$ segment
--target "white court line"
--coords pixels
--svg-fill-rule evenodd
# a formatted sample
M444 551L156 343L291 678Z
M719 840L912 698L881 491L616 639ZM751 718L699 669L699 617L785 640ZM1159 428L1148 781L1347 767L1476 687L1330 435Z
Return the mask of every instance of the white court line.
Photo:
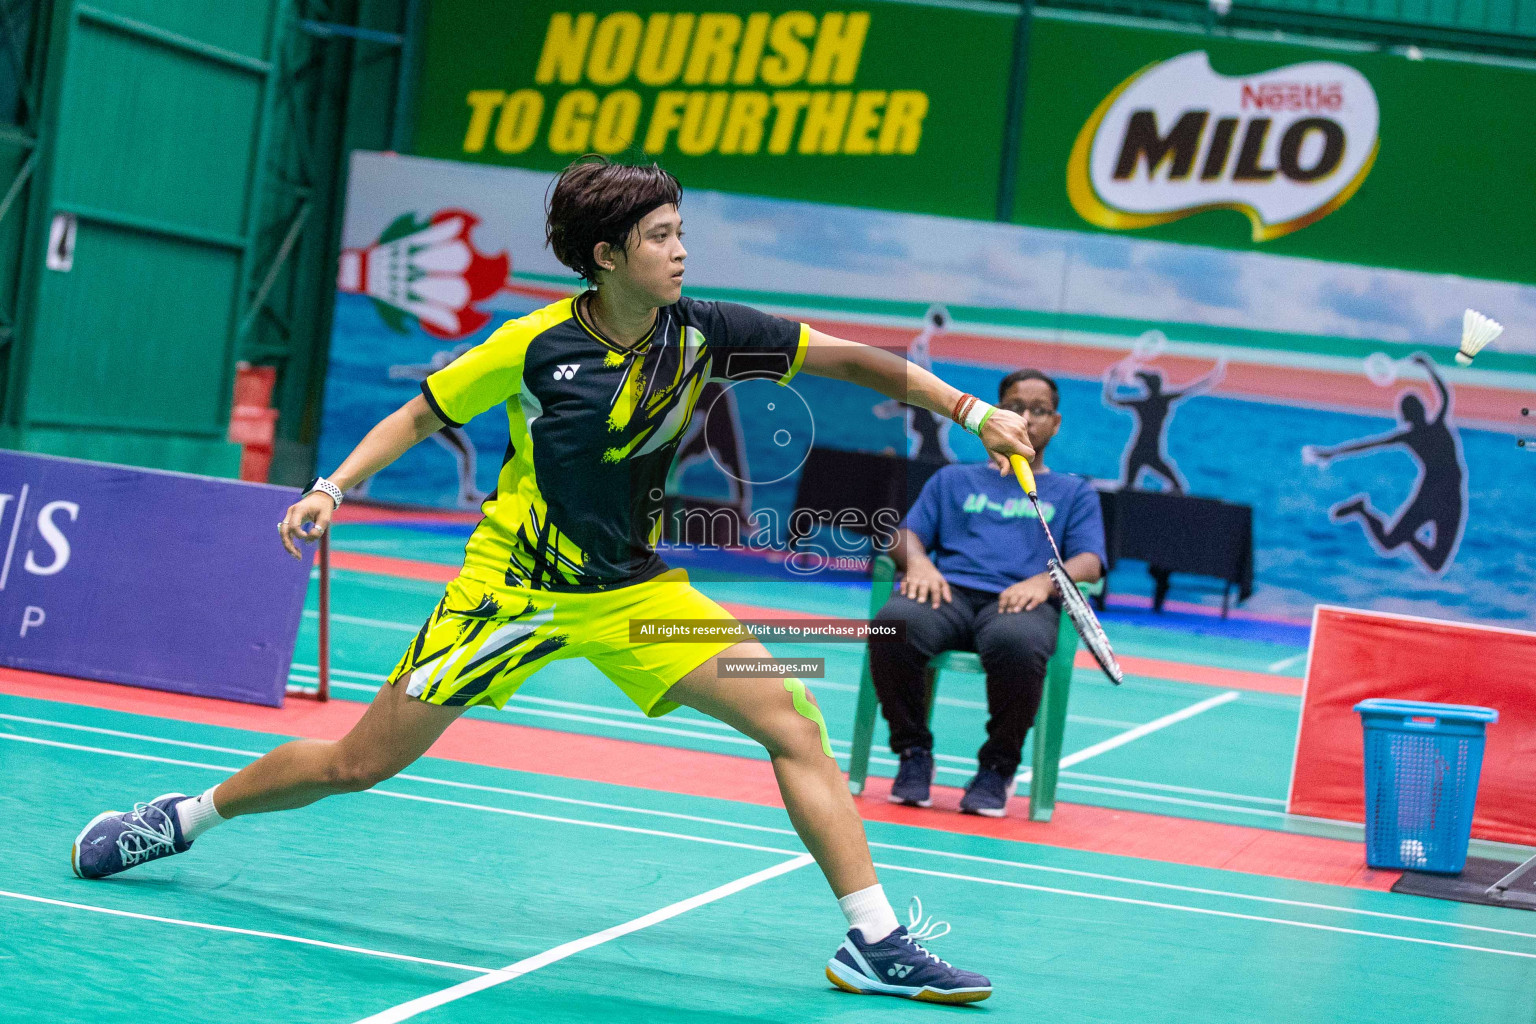
M1060 762L1062 769L1097 756L1241 697L1240 691L1229 690L1149 722L1141 724L1093 745L1063 757ZM756 746L761 746L755 741L736 736L718 736L644 723L599 719L592 716L550 711L518 706L518 699L514 698L503 708L515 713L608 725L612 727L633 729ZM352 683L334 683L344 688L374 691L379 687ZM1032 769L1025 769L1018 776L1021 781L1028 781L1032 775ZM540 701L552 704L564 703L547 698L535 698ZM842 746L847 741L832 741ZM603 708L605 713L612 713L612 709Z
M740 735L720 735L617 719L520 706L514 700L508 702L503 711L527 716L588 723L633 730L706 740L733 745L747 746L761 749L762 745L756 741Z
M1077 896L1082 898L1271 924L1462 950L1530 959L1536 959L1536 953L1523 952L1357 929L1226 911L1073 890L917 868L894 865L876 862L876 867L881 869L1062 895Z
M346 575L348 586L372 587L402 593L429 595L441 595L446 587L446 583L437 583L427 580L381 577L377 574L362 570L332 567L333 578L339 575ZM320 572L318 566L311 568L310 579L318 579ZM377 581L391 578L394 582L387 585Z
M571 703L545 698L515 697L501 710L508 713L573 721L757 748L761 745L738 734L724 735L630 721L518 706L518 702L534 699L554 704ZM1062 765L1077 763L1235 698L1224 694L1128 731L1061 760ZM1249 815L1283 817L1285 812L1098 787L1060 781L1058 789L1125 797L1149 802L1196 807ZM948 754L935 757L970 765L964 769L937 764L937 772L967 779L975 773L977 761ZM376 686L334 680L332 686L376 692ZM897 767L899 760L872 754L870 763ZM1232 795L1234 799L1283 804L1280 800ZM1032 768L1024 768L1017 775L1018 781L1028 783L1032 778ZM830 739L835 748L850 748L851 742L839 739ZM845 763L851 754L842 750L834 755ZM1124 780L1125 784L1136 786L1155 786L1133 780ZM592 705L575 705L611 712L613 710ZM1063 777L1079 773L1062 772Z
M228 753L255 758L263 756L263 752L172 739L132 732L5 713L0 713L0 720L56 727L76 731L158 743L168 745L220 753ZM0 733L0 737L14 734Z
M344 614L333 612L329 615L332 621L411 633L416 635L421 629L421 623L410 624ZM318 619L319 615L318 611L307 609L303 613L304 617Z
M195 749L257 757L262 756L259 752L146 736L135 733L0 713L0 719L66 728L81 731L132 739L145 739ZM1057 788L1139 799L1147 801L1266 816L1283 816L1282 812L1262 811L1244 807L1089 786L1062 781ZM737 735L721 736L641 723L602 720L530 709L525 710L534 716L557 717L614 726L662 732L705 740L713 740L742 745L757 746L756 742ZM1100 776L1089 776L1084 773L1062 772L1063 777L1080 777L1126 785L1161 789L1198 795L1228 796L1234 799L1256 802L1284 803L1270 798L1253 797ZM971 768L961 769L940 765L938 771L952 775L967 777L973 773L975 761L970 760ZM871 763L893 766L900 762L876 755L871 757ZM1032 773L1029 768L1019 774L1020 781L1028 781ZM848 741L833 740L835 746L848 747ZM346 687L361 685L338 682L334 685ZM847 759L848 754L838 754L839 758ZM512 710L514 702L517 698L506 706ZM945 755L947 759L964 760Z
M0 732L0 739L36 745L81 751L186 767L191 767L230 773L237 772L239 768L130 752L106 748L102 748Z
M637 710L533 696L518 692L510 703L531 702L580 710L596 711L623 717L649 719L644 713ZM309 673L318 672L317 667L296 663L291 665L289 683L312 687L318 683L318 676ZM1071 722L1113 728L1134 728L1138 723L1088 716L1069 715L1067 720ZM857 693L860 687L824 679L808 681L811 690L831 690ZM986 703L955 698L938 697L936 703L973 710L988 710ZM384 682L388 677L382 674L332 668L332 674ZM680 719L696 726L734 731L733 727L708 719L688 716ZM333 685L365 692L376 692L379 687L333 681ZM934 755L941 760L945 758L967 760L946 755Z
M870 848L918 854L1189 893L1299 907L1496 934L1536 940L1534 933L1310 902L1162 882L908 845L869 841ZM419 776L402 774L396 778L595 808L747 830L794 836L793 830L686 814ZM514 816L678 839L715 845L723 845L793 856L797 851L717 840L680 833L627 827L580 819L535 814L484 805L422 797L390 791L370 790L370 793ZM43 745L170 764L233 772L232 768L0 733L0 737ZM1055 889L1049 891L1095 897L1091 893ZM142 736L146 740L157 741L156 737ZM1177 908L1181 905L1157 904Z
M119 730L54 722L50 720L0 713L0 719L43 725L51 725L64 728L131 739L146 739L167 744L216 752L236 754L254 758L261 756L260 752L154 737ZM1154 802L1170 803L1267 816L1283 816L1282 812L1263 810L1169 797L1153 794L1142 794L1100 787L1079 785L1063 782L1060 787L1105 794L1139 798ZM524 795L516 791L444 782L427 777L401 773L398 777L418 781ZM895 764L890 759L874 758L877 763ZM1101 776L1089 776L1095 779L1106 779ZM1063 773L1076 776L1082 773Z
M768 880L791 872L814 862L808 853L746 876L696 896L678 902L630 921L566 943L488 974L401 1004L358 1021L357 1024L394 1024L472 994L512 980L586 950L670 919Z
M497 973L493 969L401 954L280 933L234 927L145 914L0 890L0 897L33 903L86 911L106 915L180 926L203 930L263 938L411 963L448 968L482 974Z
M1125 745L1150 734L1203 713L1211 709L1238 699L1243 695L1239 691L1229 690L1154 720L1135 727L1063 757L1059 760L1059 769L1064 769ZM1032 781L1032 768L1025 768L1017 773L1016 778L1020 783ZM965 772L941 766L938 770L952 774ZM1160 802L1177 802L1167 798L1148 797L1144 798Z
M406 632L414 634L420 632L420 624L413 624L348 615L332 612L331 620L347 623ZM1164 685L1137 680L1127 688L1181 695L1185 695L1187 691ZM306 609L302 614L308 618L318 618L318 611ZM845 645L837 644L822 645L841 649ZM833 684L833 688L841 689L848 684ZM939 697L939 703L949 703L949 699ZM1183 684L1188 687L1198 684ZM1107 680L1103 685L1110 685Z
M794 856L796 851L779 848L672 832L543 814L405 793L374 788L366 791L367 793L419 802L499 814L528 819L581 826L605 830L673 839L725 847Z
M1243 806L1168 797L1157 793L1147 793L1104 788L1066 781L1058 781L1058 789L1116 795L1158 803L1169 803L1243 813L1284 816L1284 812L1255 809ZM1188 793L1195 795L1207 794L1256 803L1270 803L1283 806L1285 801L1276 798L1258 797L1125 779L1067 771L1061 771L1060 779L1084 778L1108 781L1128 786ZM961 778L969 778L976 772L977 761L970 759L970 768L957 768L941 764L936 766L936 772ZM900 766L897 759L872 754L869 763L887 766ZM1029 782L1032 776L1032 769L1023 769L1017 776L1021 782ZM837 758L846 760L849 755L839 752Z
M1252 796L1178 785L1150 782L1072 771L1060 772L1062 777L1074 778L1185 794L1211 796L1258 803L1264 803L1284 806L1285 802L1282 798Z
M1242 696L1238 690L1230 690L1149 722L1063 757L1060 762L1060 769L1075 765L1155 732L1203 713L1211 709L1238 699Z
M713 845L793 856L797 851L699 836L543 814L373 788L365 791L367 794L486 812L527 819L582 826L605 830L677 839ZM237 772L239 768L155 756L5 733L0 733L0 739L52 747L231 773ZM426 781L423 777L409 776L413 780Z
M1284 811L1216 803L1150 793L1142 793L1126 790L1064 782L1058 782L1058 789L1125 797L1151 802L1220 810L1231 813L1280 818L1286 817Z
M1288 668L1305 660L1308 653L1304 651L1300 653L1273 663L1267 667L1267 671L1271 673L1278 673Z
M757 748L762 748L758 742L742 736L728 726L731 735L702 732L652 724L648 721L630 721L623 717L605 718L571 712L562 712L527 706L523 702L529 698L515 697L500 709L503 713L603 725L613 728L663 734ZM332 687L376 693L379 686L333 680ZM302 679L298 682L311 683L315 680ZM567 703L541 698L551 703ZM690 724L704 724L685 719ZM607 713L614 713L607 709L602 709Z

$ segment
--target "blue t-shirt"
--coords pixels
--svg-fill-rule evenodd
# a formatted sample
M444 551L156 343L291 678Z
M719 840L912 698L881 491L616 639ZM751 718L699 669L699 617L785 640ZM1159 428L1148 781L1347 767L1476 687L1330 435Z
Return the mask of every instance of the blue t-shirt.
M946 466L929 479L902 524L920 538L939 570L950 583L998 594L1017 582L1044 572L1052 554L1049 542L1037 521L1034 508L1012 474L1002 475L988 463ZM1090 551L1107 564L1102 516L1098 494L1083 477L1051 471L1035 477L1040 505L1065 559Z

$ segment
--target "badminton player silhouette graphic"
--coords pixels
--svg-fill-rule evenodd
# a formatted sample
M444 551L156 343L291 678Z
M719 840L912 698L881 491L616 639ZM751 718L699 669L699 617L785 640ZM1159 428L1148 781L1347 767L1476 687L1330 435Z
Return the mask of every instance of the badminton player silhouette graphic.
M957 461L949 443L948 432L951 422L923 408L889 399L874 406L873 413L882 420L904 415L908 443L907 458L912 461L947 464ZM935 304L925 312L923 330L909 343L906 355L910 362L925 369L932 369L931 339L946 330L951 320L946 307Z
M1385 434L1326 447L1308 446L1301 452L1306 463L1324 466L1333 459L1395 448L1405 449L1420 466L1414 491L1388 524L1387 518L1373 508L1368 494L1358 494L1331 507L1330 515L1335 523L1358 518L1374 546L1384 555L1406 549L1428 572L1439 573L1449 565L1460 542L1467 518L1467 474L1459 436L1452 419L1453 395L1428 356L1418 352L1410 358L1427 372L1438 394L1439 404L1434 417L1429 416L1423 400L1411 389L1401 392L1397 403L1401 427Z
M432 436L433 440L453 457L457 470L459 507L467 509L478 508L489 494L477 486L477 453L472 440L462 426L448 425ZM420 382L474 348L477 343L462 343L450 350L436 352L428 363L393 365L389 367L389 379Z
M1154 369L1136 369L1131 372L1142 384L1142 394L1133 398L1120 395L1117 385L1121 377L1123 363L1111 368L1104 378L1104 401L1107 405L1130 410L1136 421L1131 440L1122 458L1122 486L1135 489L1144 471L1162 480L1173 493L1187 493L1187 482L1167 454L1166 436L1174 405L1181 400L1214 387L1225 375L1225 363L1219 363L1210 373L1181 389L1164 390L1164 373Z

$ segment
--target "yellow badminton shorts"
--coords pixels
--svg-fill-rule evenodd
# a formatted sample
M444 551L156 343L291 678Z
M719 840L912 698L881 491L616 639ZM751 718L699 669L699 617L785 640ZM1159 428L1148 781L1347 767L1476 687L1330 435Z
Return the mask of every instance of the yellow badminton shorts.
M650 581L603 592L554 592L490 584L461 576L449 583L445 595L388 678L390 684L405 682L408 695L439 706L493 705L500 709L530 675L560 659L586 658L621 689L647 716L656 717L676 709L678 704L662 699L669 688L686 674L738 642L754 638L743 628L736 639L678 642L632 643L630 620L722 620L735 623L734 617L690 584L685 571L673 569Z

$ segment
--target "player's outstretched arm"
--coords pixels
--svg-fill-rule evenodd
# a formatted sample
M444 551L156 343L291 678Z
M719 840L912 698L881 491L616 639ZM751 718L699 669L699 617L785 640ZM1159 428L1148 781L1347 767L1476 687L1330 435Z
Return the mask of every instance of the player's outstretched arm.
M899 356L874 347L828 335L812 329L803 365L803 371L817 376L848 381L910 405L926 409L940 416L949 417L963 394L927 370ZM989 452L1033 459L1035 453L1029 443L1025 419L1004 409L995 409L980 429L980 437Z
M392 463L418 442L441 430L446 424L434 412L422 396L418 395L373 427L328 479L343 491L348 490ZM295 539L314 541L328 528L335 507L332 500L325 492L315 491L306 495L288 509L280 530L283 545L294 558L301 558Z
M1127 401L1119 397L1117 393L1117 386L1112 373L1106 373L1103 382L1103 402L1107 405L1121 407L1128 405Z
M1439 399L1439 408L1431 420L1438 423L1450 410L1452 398L1451 394L1431 357L1421 351L1412 355L1410 359L1425 369L1435 388Z
M1227 366L1225 359L1219 359L1211 371L1186 387L1179 393L1180 397L1190 396L1211 390L1224 379Z
M1395 445L1401 442L1412 431L1403 429L1334 446L1326 447L1308 445L1303 448L1303 459L1310 464L1323 464L1337 458L1360 454Z

